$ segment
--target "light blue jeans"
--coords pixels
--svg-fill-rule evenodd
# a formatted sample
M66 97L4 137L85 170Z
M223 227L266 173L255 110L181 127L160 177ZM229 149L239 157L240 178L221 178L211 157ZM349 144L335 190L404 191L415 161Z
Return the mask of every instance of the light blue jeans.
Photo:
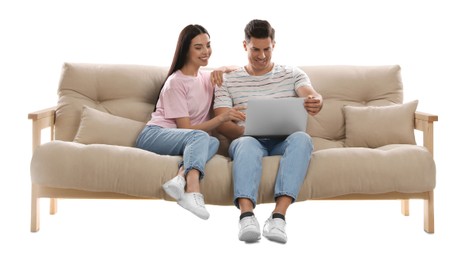
M278 197L283 195L290 196L295 201L306 176L313 148L311 137L306 132L296 132L285 138L259 138L247 136L241 137L231 142L229 149L229 153L233 162L233 169L232 169L234 188L234 203L239 209L238 198L249 198L253 203L253 207L256 207L258 191L262 173L262 160L264 156L282 155L275 183L274 200Z
M219 145L218 139L201 130L170 128L165 128L153 125L147 125L138 136L136 143L136 147L163 155L182 155L183 160L179 166L184 166L186 176L191 169L197 169L200 173L200 180L205 176L205 165L217 152Z

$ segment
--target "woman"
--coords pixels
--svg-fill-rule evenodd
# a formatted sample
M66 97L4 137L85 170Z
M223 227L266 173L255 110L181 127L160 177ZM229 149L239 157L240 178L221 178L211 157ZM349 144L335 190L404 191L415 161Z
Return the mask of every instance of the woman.
M244 114L236 109L231 109L230 112L210 119L210 110L212 103L215 83L221 84L222 73L230 71L234 68L222 67L212 72L199 70L202 66L206 66L212 52L209 34L205 28L199 25L188 25L180 32L173 60L166 79L162 87L156 108L150 120L138 136L136 144L138 148L165 155L182 155L183 160L179 166L178 175L162 186L166 193L177 201L179 205L203 219L209 219L209 214L205 207L203 196L200 192L199 182L205 175L204 169L207 161L213 157L218 149L219 143L218 139L207 134L224 122L232 120L244 120Z

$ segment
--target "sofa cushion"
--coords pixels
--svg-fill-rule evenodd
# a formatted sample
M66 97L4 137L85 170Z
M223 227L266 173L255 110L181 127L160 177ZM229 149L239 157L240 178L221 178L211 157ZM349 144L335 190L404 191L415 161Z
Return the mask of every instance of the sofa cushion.
M301 66L300 68L304 70L311 80L313 86L323 97L323 108L316 116L310 116L307 131L312 137L319 137L327 140L340 141L345 141L345 126L343 108L346 105L363 106L383 106L403 103L403 86L400 73L401 69L399 65L379 66L348 66L344 65L330 66Z
M102 111L108 111L110 114L144 122L150 119L151 114L154 109L161 87L168 71L168 67L164 67L141 65L119 64L97 64L75 63L65 63L63 66L58 92L59 99L56 110L55 133L55 138L59 140L72 141L75 137L80 123L82 108L85 105L97 108Z
M176 175L181 157L161 155L137 148L99 144L84 145L79 143L62 141L51 141L36 148L31 163L31 175L32 183L52 187L101 192L115 192L134 196L172 200L162 189L162 184ZM391 192L409 193L431 191L435 186L435 164L431 154L426 148L417 145L390 145L374 149L358 147L324 149L313 153L306 178L298 197L298 202L313 198L326 198L349 194L375 194ZM233 205L232 161L227 157L216 155L206 164L206 176L200 184L206 203L218 205ZM258 203L273 203L275 179L281 156L267 156L262 159L263 172L258 194Z
M434 189L436 184L436 166L431 154L425 147L406 144L392 144L373 149L361 147L351 147L324 149L313 153L310 163L307 176L297 200L329 198L349 194L382 194L391 192L414 193L430 191Z
M390 144L416 144L414 130L414 114L419 101L415 100L404 104L399 104L387 106L365 106L363 107L344 105L345 124L345 135L346 133L345 145L351 147L364 147L375 148Z
M168 180L175 176L178 170L178 165L181 160L181 156L165 156L133 147L117 146L102 144L91 144L87 145L74 142L56 140L40 145L34 153L31 164L31 178L33 183L40 184L48 187L67 188L86 191L103 192L113 192L142 197L170 199L163 191L161 185Z
M124 146L134 146L137 137L139 133L144 127L145 123L109 114L87 106L84 106L82 110L82 114L79 127L74 141L83 144L108 144Z

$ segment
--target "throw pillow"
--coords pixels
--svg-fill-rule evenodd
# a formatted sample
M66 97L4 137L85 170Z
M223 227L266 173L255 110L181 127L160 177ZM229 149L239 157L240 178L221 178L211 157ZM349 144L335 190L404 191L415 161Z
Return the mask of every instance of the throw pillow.
M83 106L80 124L74 140L76 142L86 144L105 144L125 146L134 146L138 135L145 125L145 123L130 119L117 116L86 106Z
M387 106L371 106L361 107L348 105L344 106L345 124L345 145L351 147L365 147L374 148L390 144L415 144L414 121L414 114L418 104L418 99L407 103Z

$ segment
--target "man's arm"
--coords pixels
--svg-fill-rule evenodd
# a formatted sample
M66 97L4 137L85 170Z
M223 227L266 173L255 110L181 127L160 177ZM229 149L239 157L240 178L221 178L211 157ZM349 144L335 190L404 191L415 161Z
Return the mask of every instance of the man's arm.
M236 123L233 121L228 121L221 124L221 125L217 127L218 132L225 136L226 137L231 141L243 135L244 131L244 127L240 126ZM218 115L226 113L232 108L221 107L219 108L214 109L214 112L215 116L220 116Z

